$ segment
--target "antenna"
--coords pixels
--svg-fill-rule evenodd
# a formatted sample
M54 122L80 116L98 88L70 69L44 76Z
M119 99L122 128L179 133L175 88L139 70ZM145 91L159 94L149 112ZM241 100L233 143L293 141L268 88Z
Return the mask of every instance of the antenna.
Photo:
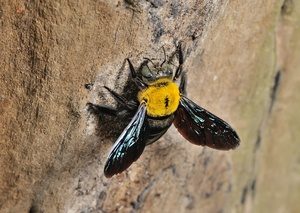
M160 47L162 48L164 55L164 60L161 64L160 66L162 67L162 66L166 61L166 54L164 46Z
M144 57L144 59L152 63L155 68L155 64L154 63L150 58Z

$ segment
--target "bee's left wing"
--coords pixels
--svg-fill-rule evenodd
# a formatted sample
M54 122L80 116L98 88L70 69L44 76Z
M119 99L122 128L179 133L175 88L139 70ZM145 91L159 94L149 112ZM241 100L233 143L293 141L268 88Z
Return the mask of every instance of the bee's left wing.
M175 114L174 124L183 137L193 144L207 146L215 149L226 150L232 149L236 148L239 144L240 140L236 132L226 122L204 109L199 106L187 98L182 95L180 102L180 104Z
M139 158L143 151L145 147L145 141L138 138L142 130L146 112L146 105L143 103L141 103L136 113L130 122L122 133L117 140L114 145L105 164L104 173L106 177L110 177L116 174L120 173L126 169L135 161Z

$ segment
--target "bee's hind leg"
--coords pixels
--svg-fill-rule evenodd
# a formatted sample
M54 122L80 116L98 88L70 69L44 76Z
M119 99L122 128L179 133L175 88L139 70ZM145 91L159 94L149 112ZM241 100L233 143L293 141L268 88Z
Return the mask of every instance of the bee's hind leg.
M109 88L105 86L103 87L108 90L116 101L123 107L129 111L136 111L138 108L138 103L134 101L130 101L126 100L126 98Z
M117 109L111 108L113 107L103 105L99 105L88 102L86 105L87 107L87 111L95 115L100 115L104 114L112 116L116 116L120 113Z

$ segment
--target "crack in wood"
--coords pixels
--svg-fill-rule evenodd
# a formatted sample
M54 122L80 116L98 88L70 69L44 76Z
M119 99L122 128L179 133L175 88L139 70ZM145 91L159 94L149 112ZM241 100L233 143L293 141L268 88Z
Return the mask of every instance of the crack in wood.
M274 104L276 101L277 95L281 80L281 75L282 71L280 70L278 70L275 76L274 81L273 87L271 91L271 99L270 103L269 112L271 112L273 108Z
M176 176L177 176L176 172L176 168L175 165L171 165L163 169L162 170L161 175L158 176L158 178L156 178L152 179L149 184L145 187L143 189L139 194L137 197L136 201L132 201L131 203L132 209L131 213L135 213L142 208L145 203L146 200L151 190L155 184L159 179L159 176L160 177L164 176L162 174L170 170L171 170L172 174ZM159 197L161 195L159 194L155 194L155 196Z
M254 148L254 152L255 152L259 149L261 142L261 127L258 131L258 132L255 144Z
M136 201L131 202L132 208L133 208L131 212L132 213L138 212L136 211L140 209L143 207L143 206L148 195L154 184L158 179L156 178L152 180L151 180L149 184L145 187L144 188L137 197Z
M290 15L293 11L294 7L294 1L292 0L285 0L282 5L281 8L281 14L282 16L286 15Z
M35 213L39 212L38 208L37 207L33 202L28 212L29 213Z
M254 178L250 183L244 186L241 196L240 201L240 202L243 206L246 202L247 198L249 195L250 192L253 199L255 197L256 187L256 178Z

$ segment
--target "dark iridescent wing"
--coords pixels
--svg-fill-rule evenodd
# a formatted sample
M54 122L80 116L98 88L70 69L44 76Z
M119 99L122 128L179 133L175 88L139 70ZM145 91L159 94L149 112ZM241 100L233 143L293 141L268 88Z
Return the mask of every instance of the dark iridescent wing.
M182 95L180 102L180 104L175 114L174 125L182 135L182 136L193 144L207 146L215 149L226 150L232 149L236 148L239 144L240 140L236 132L226 122L204 109L199 106L187 98Z
M146 107L144 103L139 106L138 110L134 116L131 121L119 137L115 143L110 153L105 165L104 172L105 176L110 177L116 174L120 173L126 169L135 161L139 158L143 151L145 147L145 140L139 140L139 135L142 130L146 112Z

